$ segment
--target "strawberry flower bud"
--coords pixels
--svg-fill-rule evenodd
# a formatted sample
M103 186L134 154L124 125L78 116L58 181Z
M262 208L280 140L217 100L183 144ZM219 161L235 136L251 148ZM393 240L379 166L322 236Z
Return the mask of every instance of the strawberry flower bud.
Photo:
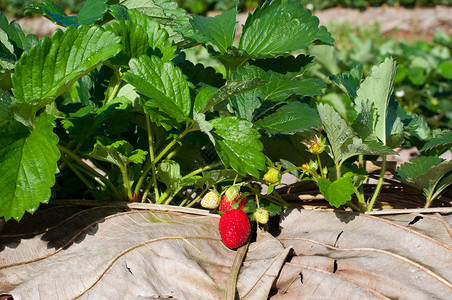
M308 142L303 142L304 145L306 145L307 149L310 153L317 154L319 154L323 152L325 148L326 144L326 138L320 139L316 134L313 139Z

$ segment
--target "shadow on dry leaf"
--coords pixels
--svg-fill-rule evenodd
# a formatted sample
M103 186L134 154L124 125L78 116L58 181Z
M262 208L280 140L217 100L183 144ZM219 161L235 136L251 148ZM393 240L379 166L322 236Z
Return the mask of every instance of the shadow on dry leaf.
M13 299L119 299L164 298L187 299L222 299L227 289L227 283L237 252L226 248L222 243L217 229L220 216L195 209L187 209L183 212L155 210L130 210L125 207L91 207L63 206L43 210L18 222L7 222L0 233L0 296L12 295ZM337 211L309 210L287 210L281 216L280 233L276 238L267 233L261 234L250 244L238 277L236 286L240 299L384 299L388 298L407 299L448 299L452 293L452 214L394 215L381 217Z
M6 224L0 234L0 294L10 294L15 299L131 299L154 298L197 299L219 299L223 297L227 281L236 252L224 247L218 232L219 215L199 215L196 210L187 210L192 213L165 212L156 210L123 212L120 208L96 207L87 209L53 208L17 223ZM287 255L288 251L270 234L262 234L251 244L237 281L237 289L241 299L266 299Z
M445 299L449 299L452 294L452 233L450 228L452 221L452 214L442 216L438 214L433 216L394 215L385 217L378 217L341 212L312 211L304 210L287 211L281 223L281 233L277 239L286 247L293 247L294 252L282 269L275 285L271 299Z

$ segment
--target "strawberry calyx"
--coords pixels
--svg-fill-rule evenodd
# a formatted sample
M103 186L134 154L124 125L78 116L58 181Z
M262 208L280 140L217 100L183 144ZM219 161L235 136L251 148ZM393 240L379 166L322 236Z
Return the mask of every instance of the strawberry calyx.
M247 198L243 195L240 195L233 200L234 201L229 201L226 195L223 195L223 196L220 203L219 211L224 213L235 208L238 209L243 210L247 202ZM238 207L235 206L238 204Z

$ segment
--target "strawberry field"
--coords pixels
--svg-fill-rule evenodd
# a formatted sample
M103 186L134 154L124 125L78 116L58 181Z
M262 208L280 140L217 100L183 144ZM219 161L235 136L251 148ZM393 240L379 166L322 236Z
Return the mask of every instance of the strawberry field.
M298 1L275 0L258 5L239 26L237 4L213 18L189 13L175 1L122 0L118 1L87 0L76 15L67 14L60 6L49 1L31 4L26 11L46 18L63 28L41 38L25 32L18 23L0 15L0 299L108 299L112 298L241 299L356 298L447 299L452 292L452 188L452 130L452 37L438 30L429 41L394 41L356 29L335 35Z

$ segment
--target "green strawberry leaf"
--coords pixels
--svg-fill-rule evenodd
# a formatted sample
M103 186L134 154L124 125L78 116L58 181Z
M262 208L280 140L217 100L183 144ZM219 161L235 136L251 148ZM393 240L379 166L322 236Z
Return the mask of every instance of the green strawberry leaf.
M213 135L211 134L212 128L213 130L213 125L207 121L206 122L205 115L205 114L194 111L193 116L193 118L196 122L194 128L194 129L198 129L202 132L206 134L208 136L212 143L216 143L215 142Z
M231 103L237 114L239 116L250 121L255 118L264 111L279 102L283 101L292 95L312 96L320 94L325 85L321 80L312 78L301 80L294 78L272 71L266 71L255 66L240 67L232 75L232 79L237 81L246 80L253 78L260 78L266 82L266 84L255 89L231 98ZM266 103L270 101L275 103Z
M338 75L334 75L330 76L330 80L335 84L353 101L357 96L357 90L359 89L363 72L363 65L359 64L349 71Z
M0 127L6 121L8 121L12 119L12 113L9 107L17 101L14 98L10 93L6 92L5 92L0 89Z
M156 56L149 57L147 56L142 56L137 59L133 58L130 62L130 70L123 75L123 78L137 89L137 91L150 99L146 101L146 105L157 108L179 122L189 120L192 111L190 94L187 80L179 68L175 67L171 62L164 62Z
M206 112L216 105L217 105L231 96L246 92L262 85L266 84L266 82L258 78L255 78L247 80L239 81L234 81L230 82L226 85L217 90L204 104L200 111L201 112Z
M335 111L333 107L328 104L318 103L318 109L319 115L326 132L330 146L328 148L328 153L333 159L341 164L350 157L362 154L365 155L384 155L393 154L397 155L397 153L390 148L378 141L372 140L365 142L360 138L356 136L352 129L342 117Z
M263 129L272 134L282 133L283 134L291 134L297 132L304 132L320 126L320 119L317 111L306 104L294 100L279 108L273 113L264 117L256 121L255 125Z
M138 57L142 54L153 54L159 56L164 61L168 61L172 59L176 56L175 52L177 49L169 38L168 33L157 21L153 20L148 16L140 13L139 11L132 9L127 10L127 9L119 5L115 5L110 8L111 13L119 23L112 23L115 29L112 31L117 32L122 38L122 44L125 45L123 52L126 52L126 49L131 53L137 52L135 55L130 55L130 57ZM139 51L144 41L148 41L148 45L144 51ZM142 37L141 31L145 32L146 37ZM136 51L134 48L135 43L138 46ZM126 31L125 34L119 34L119 33ZM130 44L130 48L126 47ZM130 36L127 35L128 32Z
M164 183L167 187L175 191L178 187L180 180L182 177L180 169L180 165L176 162L172 160L163 160L157 167L157 176L159 181Z
M235 29L237 22L237 9L235 6L234 8L214 17L206 17L195 15L192 16L190 23L196 36L192 37L199 42L205 44L210 43L216 46L220 53L225 53L229 47L231 47L233 43L235 34Z
M351 177L342 177L332 182L327 179L323 178L318 178L316 182L320 190L325 197L329 204L338 208L340 206L346 203L351 200L351 196L354 192L354 189Z
M105 29L112 32L121 38L122 50L114 58L110 59L110 62L116 65L120 65L124 67L128 67L128 64L131 58L137 58L142 55L147 55L150 48L148 40L148 36L143 27L137 25L132 23L128 19L124 22L114 22L109 24L105 26Z
M448 148L452 147L452 131L448 130L445 130L431 139L420 149L420 152L424 152L432 149L439 148Z
M375 128L376 120L375 118L377 117L373 103L368 100L360 102L361 103L357 104L356 109L359 113L351 125L357 135L364 139L371 140L378 140L373 131L373 128Z
M263 146L259 139L260 135L258 131L253 128L253 124L247 121L238 119L234 117L220 117L210 121L214 128L212 132L215 139L215 148L221 160L226 167L231 167L238 173L243 176L249 174L257 178L260 177L259 172L265 169L266 156L262 153Z
M49 199L51 195L51 188L55 182L55 175L58 171L57 162L61 154L57 148L58 138L53 132L54 122L52 117L42 112L36 119L36 127L31 131L16 121L11 121L4 126L0 127L0 189L2 192L0 198L0 216L7 220L13 218L19 221L23 216L25 211L32 213L36 211L40 203L46 203Z
M311 11L303 8L301 3L293 1L287 1L275 0L270 2L266 1L261 7L257 7L253 13L249 15L243 28L242 34L239 43L239 48L243 50L250 55L260 56L275 55L286 53L297 50L304 50L316 41L332 45L334 41L330 34L324 26L319 26L319 21L317 17L311 15Z
M404 110L399 108L399 103L392 98L389 104L387 109L386 124L386 145L391 148L395 148L401 146L403 142L404 138L404 125L400 117L400 112Z
M57 30L51 38L45 37L34 47L29 52L24 54L16 65L14 74L12 80L14 88L13 93L18 102L24 102L32 105L35 112L47 105L64 92L74 83L80 78L87 74L104 61L120 52L121 46L118 39L113 33L104 31L101 27L95 26L90 28L86 25L82 25L77 28L71 26L67 28L65 32Z
M197 187L202 188L205 183L206 185L207 186L212 186L219 183L227 181L233 181L237 175L237 171L230 169L219 169L221 170L216 170L204 172L202 178L200 178L196 184Z
M50 1L45 1L42 3L33 3L28 9L27 7L27 12L36 13L40 14L44 16L53 22L60 25L65 26L69 26L71 25L76 27L83 24L89 25L95 23L100 20L102 20L104 15L108 9L107 0L87 0L79 12L77 16L68 16L61 7L54 3Z
M438 157L426 156L421 156L399 166L396 171L395 178L400 180L405 183L413 186L421 190L426 197L428 202L429 202L442 192L446 187L452 184L452 161L446 161Z
M279 102L285 100L290 96L295 94L298 95L312 97L321 94L321 90L326 87L325 83L321 80L317 78L297 79L290 80L288 77L277 80L269 81L269 83L260 89L265 96L262 100L270 100L275 102Z
M263 198L259 200L259 206L266 209L269 213L269 216L273 216L278 215L281 213L282 209L282 207L266 198ZM250 202L254 202L252 201L247 201Z
M128 141L121 140L109 145L104 145L98 141L95 145L93 150L90 154L90 156L96 159L108 162L113 164L117 166L121 169L125 169L130 163L138 164L143 162L146 158L147 152L140 149L134 149L132 145Z
M9 23L5 15L0 11L0 67L4 69L9 69L13 68L14 63L18 60L24 51L26 52L30 50L34 45L38 43L38 38L36 35L32 34L25 35L20 26L15 19ZM8 63L11 68L5 68L4 63Z
M61 121L64 128L72 139L82 144L89 144L89 139L94 135L99 132L99 128L104 125L109 115L114 109L118 105L116 104L112 103L107 106L105 106L98 110L96 106L84 106L79 110L73 113L69 113L70 117L65 119ZM122 122L121 124L122 128L126 127Z
M390 113L388 110L389 104L393 90L393 84L396 72L396 63L392 58L388 58L378 66L373 67L370 73L362 83L357 91L357 95L355 99L356 107L358 109L362 107L360 103L369 101L373 106L375 115L372 120L375 120L375 125L373 131L376 137L385 144L387 144L387 140L388 134L396 134L399 132L391 131L391 129L395 129L400 130L400 127L395 127L391 128L391 120L387 117Z
M201 111L204 106L215 94L218 90L219 89L210 85L204 85L199 89L197 90L198 92L195 99L194 106L194 110L197 111Z
M186 10L180 8L178 2L170 0L120 0L119 4L129 9L135 9L141 13L145 14L157 21L165 28L169 35L169 39L179 48L186 48L194 46L197 43L190 37L194 34L189 22L190 19Z
M420 149L424 145L426 141L430 140L432 137L432 130L425 119L421 116L407 111L400 106L398 106L398 114L404 125L404 136L413 143L416 147Z

